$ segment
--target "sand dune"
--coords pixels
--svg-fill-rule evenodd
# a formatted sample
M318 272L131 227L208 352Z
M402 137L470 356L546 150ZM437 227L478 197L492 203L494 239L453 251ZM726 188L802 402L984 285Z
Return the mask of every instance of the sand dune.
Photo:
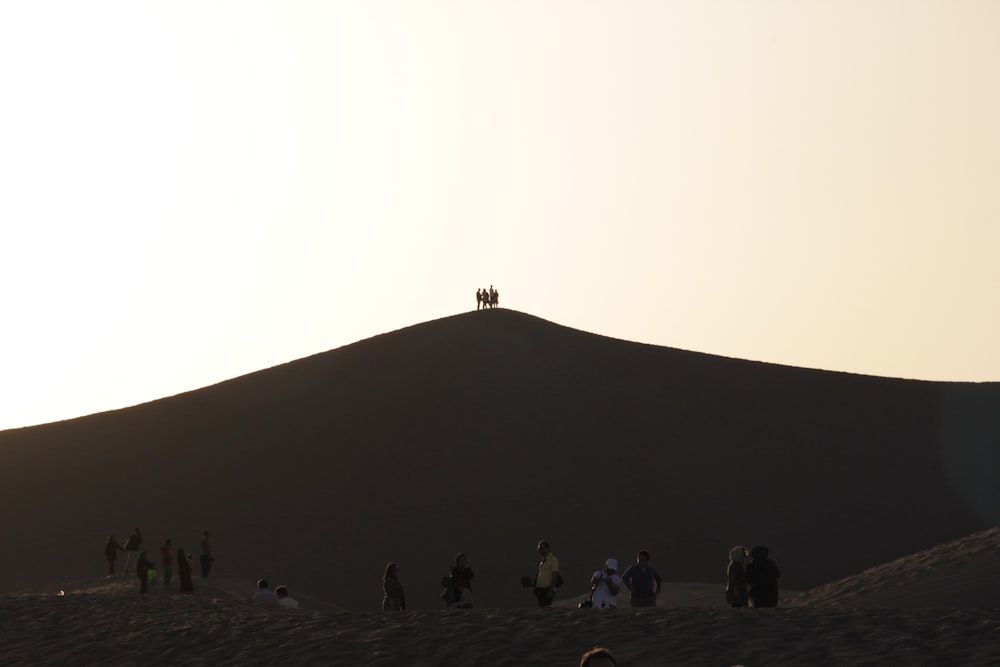
M171 536L175 547L196 548L201 529L212 530L217 574L249 582L262 575L351 610L374 610L379 605L381 573L387 560L399 561L412 608L435 609L439 580L457 551L466 551L477 572L476 597L482 606L511 608L533 604L517 580L535 569L534 541L545 536L563 563L567 597L585 593L590 573L610 556L627 562L638 547L648 548L665 578L678 582L722 582L727 550L734 544L767 544L784 572L782 587L805 590L1000 523L1000 497L992 472L1000 468L1000 386L906 381L775 366L632 343L576 331L516 312L498 309L428 322L190 393L80 419L0 433L0 528L9 540L0 563L0 591L56 586L104 573L103 539L142 526L150 547Z

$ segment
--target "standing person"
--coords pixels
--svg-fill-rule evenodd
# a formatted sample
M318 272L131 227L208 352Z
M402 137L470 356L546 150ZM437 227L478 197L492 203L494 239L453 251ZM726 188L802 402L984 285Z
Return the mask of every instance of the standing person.
M273 589L279 605L292 608L299 608L299 603L288 595L287 587L280 585Z
M645 550L640 550L636 556L636 563L628 568L622 576L622 581L630 592L630 606L635 607L657 607L657 597L660 593L662 585L662 580L654 567L650 565L651 554Z
M113 576L114 574L115 564L119 551L124 551L124 549L118 542L113 534L108 536L105 548L105 557L109 564L109 571L108 576Z
M595 572L590 581L594 587L591 599L594 608L617 607L617 595L622 585L622 578L617 574L618 564L616 559L611 558L607 560L602 569Z
M483 300L483 297L482 292L478 287L476 293L477 311L481 309Z
M200 556L201 574L202 578L207 578L212 566L214 559L211 555L209 540L209 532L205 530L201 539L200 546Z
M171 542L170 538L168 536L160 549L162 558L164 577L164 588L169 590L169 586L172 576L172 565Z
M397 563L389 562L386 567L383 578L383 590L384 596L382 604L383 611L401 611L406 609L405 597L403 587L398 578L399 569Z
M468 560L466 554L460 552L455 559L455 563L451 569L451 576L456 587L463 580L467 588L471 589L471 581L474 576L474 572L468 565Z
M748 597L746 577L744 565L747 551L745 546L735 546L729 552L729 563L727 569L727 577L726 600L733 607L748 607Z
M493 299L493 303L494 307L498 307L499 305L499 290L495 290L494 292Z
M140 594L146 594L149 580L149 571L154 567L152 562L148 560L146 552L142 551L138 557L136 565L136 575L140 581Z
M127 540L124 547L127 556L123 574L129 574L130 570L137 562L139 553L143 550L143 541L140 529L136 527L134 532Z
M488 296L488 302L491 309L495 306L495 293L492 284L489 289Z
M177 564L178 574L180 581L180 592L194 592L191 576L192 576L192 568L188 556L183 548L179 548L177 552Z
M753 602L753 607L776 607L778 603L778 579L780 575L780 571L776 564L768 557L769 549L764 546L754 546L750 553L752 560L746 567L745 573L746 581L749 587L748 596Z
M551 605L562 579L559 573L559 561L551 552L550 546L546 540L540 540L536 549L541 558L536 576L534 580L534 593L538 601L539 607L546 607Z
M256 603L269 604L278 604L279 602L278 597L275 592L270 589L268 581L262 578L257 581L258 591L252 596L252 601Z

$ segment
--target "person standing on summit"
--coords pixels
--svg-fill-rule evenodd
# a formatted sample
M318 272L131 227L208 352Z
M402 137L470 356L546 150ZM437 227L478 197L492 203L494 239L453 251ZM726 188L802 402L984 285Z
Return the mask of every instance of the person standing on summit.
M143 549L143 539L139 528L135 528L134 534L130 535L125 544L124 549L126 553L126 560L124 568L124 574L129 574L132 567L136 566L138 562L138 558Z
M537 552L541 558L536 576L534 580L534 592L540 607L551 606L561 579L558 559L551 553L550 546L547 541L541 540L537 546Z
M778 603L778 579L780 575L780 571L775 562L768 557L769 551L766 546L756 546L751 549L750 554L752 561L745 567L745 579L749 589L747 594L755 607L776 607Z

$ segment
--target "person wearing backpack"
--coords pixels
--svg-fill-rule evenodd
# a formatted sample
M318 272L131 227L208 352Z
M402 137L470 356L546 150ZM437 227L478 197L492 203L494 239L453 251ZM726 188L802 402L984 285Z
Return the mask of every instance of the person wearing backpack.
M534 592L540 607L550 606L556 594L557 588L562 584L562 579L559 573L559 563L557 558L551 553L550 546L546 541L542 540L537 544L537 551L541 558L538 569L538 573L534 579Z

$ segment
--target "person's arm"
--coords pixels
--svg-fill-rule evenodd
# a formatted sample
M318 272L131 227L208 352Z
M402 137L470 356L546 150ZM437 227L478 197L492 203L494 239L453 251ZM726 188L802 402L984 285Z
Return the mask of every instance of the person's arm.
M657 571L653 568L653 577L656 584L655 591L655 595L659 595L661 591L662 587L662 580L660 576Z
M595 585L600 583L601 579L602 579L601 574L603 574L599 571L596 571L592 577L590 581L590 583Z
M631 565L625 572L622 576L622 580L625 586L630 592L634 592L634 587L632 583L632 575L633 569Z
M612 596L616 596L620 590L620 585L616 584L614 580L614 576L610 576L607 580L607 584Z

